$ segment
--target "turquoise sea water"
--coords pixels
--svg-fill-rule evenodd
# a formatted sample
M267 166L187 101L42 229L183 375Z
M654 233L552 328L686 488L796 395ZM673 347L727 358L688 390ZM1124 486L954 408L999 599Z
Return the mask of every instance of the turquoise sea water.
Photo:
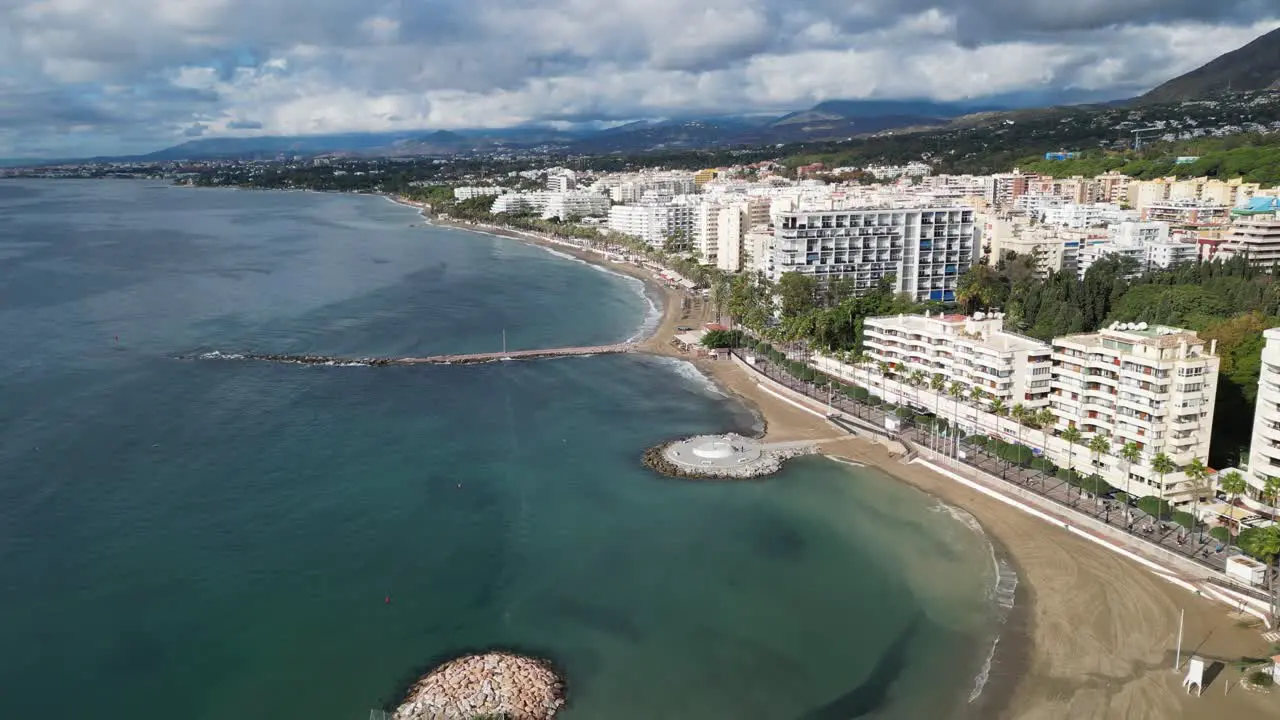
M998 626L991 551L983 537L936 503L874 471L807 457L765 483L691 484L656 478L638 464L642 450L674 435L752 428L755 418L679 362L616 356L458 367L342 368L173 359L174 355L213 350L373 356L496 350L505 327L510 348L613 343L639 330L650 307L630 281L513 241L421 226L414 212L371 197L176 189L142 182L0 182L0 648L0 718L323 718L363 720L431 660L479 647L516 647L552 657L569 679L567 718L919 718L962 714Z

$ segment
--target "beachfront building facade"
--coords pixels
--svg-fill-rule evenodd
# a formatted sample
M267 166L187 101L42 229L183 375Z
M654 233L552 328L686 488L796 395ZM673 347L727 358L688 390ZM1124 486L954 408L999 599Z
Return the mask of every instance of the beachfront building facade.
M505 194L511 190L508 188L497 186L461 186L453 189L453 193L455 200L464 201L472 199L476 197L490 197Z
M608 226L610 230L638 238L655 247L666 247L672 244L688 244L691 250L694 227L694 208L693 204L668 202L636 205L616 205L608 210Z
M1113 484L1132 495L1155 495L1174 502L1188 502L1195 494L1182 469L1195 458L1207 463L1219 368L1214 343L1206 343L1193 331L1169 327L1114 323L1102 331L1054 338L1051 409L1056 419L1054 429L1059 432L1075 426L1088 439L1098 434L1109 437L1117 452L1101 459L1095 469ZM1118 448L1132 442L1140 451L1143 459L1131 467L1118 459ZM1163 453L1178 469L1162 477L1151 468L1152 459Z
M543 219L558 219L563 220L575 217L589 217L602 216L609 212L610 204L608 197L592 192L571 191L567 192L522 192L501 194L496 197L490 211L494 214L530 212L539 214Z
M1280 327L1263 332L1266 343L1261 355L1261 365L1247 472L1242 473L1247 483L1246 497L1250 504L1262 502L1268 478L1280 476ZM1267 499L1265 504L1269 505L1271 500Z
M957 383L964 388L964 398L972 398L977 389L987 401L1008 409L1020 404L1029 411L1045 407L1049 404L1051 361L1051 347L1046 343L1004 331L1002 314L986 316L980 313L972 317L961 315L904 315L870 318L864 320L864 350L872 364L886 363L894 375L905 379L921 372L917 378L927 382L938 374L950 386ZM925 410L935 410L931 403Z
M864 321L864 363L853 366L836 357L820 356L812 362L818 370L862 386L886 400L936 414L967 434L991 435L1038 449L1057 465L1084 474L1096 473L1113 486L1134 496L1154 495L1179 504L1212 497L1212 489L1192 486L1183 469L1195 458L1207 464L1219 364L1213 348L1193 332L1176 328L1118 325L1093 333L1064 336L1047 343L1003 331L1003 317L927 316L870 317ZM1271 405L1280 428L1280 334L1277 330L1275 402ZM1095 454L1086 447L1096 434L1109 438L1109 452ZM1151 465L1163 453L1176 467L1162 476ZM1123 460L1120 449L1130 442L1138 448L1138 461ZM1082 437L1074 445L1060 436L1073 427ZM935 374L943 378L941 390L933 388ZM1047 415L1047 420L1026 418L1034 414Z
M842 280L851 281L856 291L870 291L884 278L895 277L895 291L906 293L916 300L954 301L959 278L975 260L977 249L973 209L965 207L884 207L840 210L795 210L778 213L775 217L775 234L769 278L776 281L785 273L796 272L812 276L822 284Z

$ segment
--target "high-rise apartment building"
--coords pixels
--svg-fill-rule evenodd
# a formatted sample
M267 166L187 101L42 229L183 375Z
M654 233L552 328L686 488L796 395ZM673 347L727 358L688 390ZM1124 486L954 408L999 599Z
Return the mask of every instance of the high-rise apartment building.
M776 215L775 238L770 276L774 281L787 272L798 272L813 276L822 283L848 279L859 291L872 290L882 279L893 276L896 290L921 301L953 301L959 277L976 259L974 212L971 208L886 208L877 209L790 211Z
M1248 471L1244 474L1248 487L1247 494L1250 499L1256 502L1262 499L1268 478L1280 476L1280 327L1263 332L1266 343L1261 356L1262 363L1259 380L1248 466Z
M1207 460L1215 403L1219 364L1212 344L1208 345L1190 330L1140 324L1115 324L1098 332L1054 338L1051 409L1057 418L1056 429L1061 431L1073 425L1088 437L1099 433L1110 437L1116 448L1131 441L1142 451L1143 460L1126 469L1115 451L1101 462L1110 463L1113 469L1099 473L1110 478L1121 478L1119 488L1134 495L1156 495L1179 503L1190 499L1193 494L1182 469L1193 459ZM1162 478L1151 467L1152 458L1163 453L1179 468Z
M1217 252L1220 257L1246 255L1252 265L1268 268L1280 261L1280 211L1268 212L1246 212L1237 212L1230 230Z
M977 387L990 399L999 399L1007 410L1019 404L1030 410L1047 407L1049 399L1052 363L1050 345L1003 330L1003 315L984 316L944 315L931 316L927 314L867 318L864 322L864 349L873 363L885 362L892 367L895 375L905 379L918 370L928 379L941 374L948 384L959 383L966 389L965 398ZM927 403L927 409L933 409L933 403Z

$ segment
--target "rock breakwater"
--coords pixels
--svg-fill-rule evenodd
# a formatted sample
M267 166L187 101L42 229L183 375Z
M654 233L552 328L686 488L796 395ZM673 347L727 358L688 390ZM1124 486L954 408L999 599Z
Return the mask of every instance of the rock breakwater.
M491 652L464 656L447 662L428 673L411 687L405 700L393 713L392 720L467 720L484 715L494 715L510 720L550 720L564 704L563 684L548 662L504 652Z

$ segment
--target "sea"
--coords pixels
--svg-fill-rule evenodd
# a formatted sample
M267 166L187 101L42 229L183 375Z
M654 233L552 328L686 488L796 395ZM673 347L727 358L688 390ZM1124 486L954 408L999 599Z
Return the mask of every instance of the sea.
M519 241L426 225L415 211L375 196L183 188L147 181L0 180L0 702L0 719L367 720L372 709L394 706L414 678L442 659L481 649L508 648L551 659L567 681L566 720L939 718L989 716L995 695L991 660L1013 601L1012 578L973 519L873 469L808 456L765 481L689 483L658 477L640 465L643 450L670 438L698 433L759 430L759 418L684 362L641 356L604 356L460 366L320 367L214 358L245 353L301 353L356 357L478 352L509 349L614 343L635 336L656 322L654 300L638 282Z

